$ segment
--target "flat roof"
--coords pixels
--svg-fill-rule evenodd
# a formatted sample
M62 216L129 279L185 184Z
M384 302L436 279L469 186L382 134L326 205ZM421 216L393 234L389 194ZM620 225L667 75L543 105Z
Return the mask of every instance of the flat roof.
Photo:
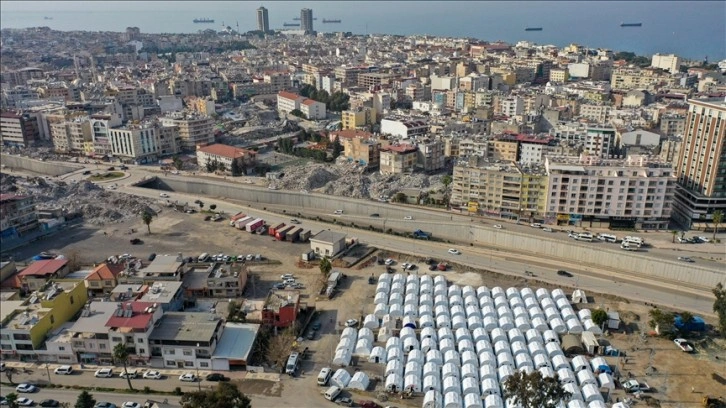
M323 230L309 239L322 242L333 243L337 242L346 238L346 234L334 232L329 230Z
M167 255L162 256L158 256L145 268L144 268L138 272L148 275L151 274L164 274L175 273L183 263L182 261L178 261L177 256Z
M117 307L117 303L113 302L91 302L87 307L89 313L83 312L76 322L69 328L69 332L92 333L107 333L108 329L105 327L106 323L112 316Z
M149 337L150 340L162 340L185 341L193 342L200 341L209 342L216 330L217 326L221 320L216 316L214 320L210 320L210 313L188 312L166 312L159 321Z
M147 292L139 299L140 301L158 303L169 303L180 289L183 283L180 281L165 281L163 282L155 282L149 287Z
M24 309L25 300L3 300L0 305L0 322L4 322L7 318L17 311L17 310Z
M247 361L258 333L260 326L259 324L241 323L226 323L222 335L212 356L212 359L224 359L243 360Z

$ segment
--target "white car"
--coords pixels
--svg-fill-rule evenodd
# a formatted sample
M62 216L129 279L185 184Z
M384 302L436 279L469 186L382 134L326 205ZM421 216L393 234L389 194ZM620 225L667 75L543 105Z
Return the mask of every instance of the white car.
M31 384L24 383L20 383L22 384L17 385L15 389L17 393L33 393L37 391L37 387Z
M62 365L54 370L54 373L58 375L68 375L72 374L73 370L72 366L68 365Z
M531 226L529 227L536 228L541 228L541 224L539 223L533 223L529 225Z
M18 406L35 406L35 402L31 399L23 397L19 397L21 398L17 398L15 402Z
M197 378L195 374L191 373L185 373L179 376L179 380L183 382L196 382L197 380Z
M136 378L138 374L137 370L135 370L131 369L133 370L124 371L119 374L119 377L124 378L128 377L129 378L134 379Z
M711 240L706 237L701 236L697 236L699 237L695 237L703 243L709 243L710 241Z
M162 377L161 373L158 371L153 370L149 370L144 373L142 377L145 379L161 379Z
M170 197L169 194L165 193L160 193L160 197L164 198L168 198Z
M94 374L95 377L100 378L111 378L113 375L113 370L109 368L104 368L97 370Z
M389 258L387 258L384 263L385 263L386 266L388 266L392 265L395 261L393 259Z
M127 401L122 404L121 408L142 408L142 405L136 402L131 401Z
M284 281L288 279L294 279L294 275L292 274L285 274L281 275L280 279Z
M346 327L353 327L357 326L358 322L356 319L348 319L345 323Z
M462 253L458 250L453 248L450 248L448 251L449 254L458 255L459 255Z
M503 228L501 224L495 224L492 226L496 229L501 229Z
M334 213L335 215L339 215L343 214L343 210L335 210Z
M413 217L411 216L406 216L405 215L404 220L413 220Z
M545 227L541 229L544 231L547 232L553 232L553 229L549 227Z

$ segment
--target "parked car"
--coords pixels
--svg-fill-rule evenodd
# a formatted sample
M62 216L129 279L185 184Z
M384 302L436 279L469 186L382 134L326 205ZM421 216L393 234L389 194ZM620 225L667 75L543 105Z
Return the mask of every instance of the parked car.
M111 402L101 401L102 402L97 402L94 406L94 408L117 408L117 406Z
M30 407L35 406L35 402L31 399L24 397L18 397L15 402L17 406L28 406Z
M674 343L684 352L691 353L695 350L694 349L685 339L681 338L676 338L675 340L674 338Z
M139 245L143 243L144 242L140 239L138 238L134 238L130 240L131 245Z
M342 406L352 407L353 405L353 400L347 397L343 397L336 400L335 403Z
M544 231L547 232L553 232L553 229L549 227L545 227L541 229Z
M197 378L195 374L191 373L185 373L179 376L179 380L183 382L196 382L197 380Z
M353 327L357 326L358 322L357 319L348 319L345 323L346 327Z
M68 365L62 365L54 370L54 373L58 375L68 375L72 374L73 370L72 366Z
M404 216L404 218L402 219L407 220L413 220L413 217L411 216Z
M315 331L311 330L309 331L308 331L305 337L308 340L314 340L315 336Z
M363 408L382 408L380 405L372 401L358 401L358 405Z
M17 393L33 393L39 390L38 389L35 385L34 385L26 383L22 383L18 385L17 385L15 389Z
M153 261L156 257L156 253L151 253L148 258L148 261Z
M688 262L688 263L692 263L695 261L691 258L686 256L679 256L677 259L681 261Z
M531 222L530 227L537 228L541 228L541 224L539 223L532 223Z
M87 170L82 173L84 175L89 175L93 173L89 170Z
M139 403L131 401L127 401L122 404L121 408L142 408L142 405Z
M160 197L164 198L168 198L170 197L169 194L165 193L160 193Z
M496 229L501 229L503 228L501 224L495 224L492 226Z
M124 378L128 377L129 378L134 379L136 378L138 374L137 370L133 369L129 369L131 370L124 371L119 374L119 377Z
M701 236L697 236L699 237L695 237L702 243L709 243L710 241L710 239L706 237Z
M571 273L564 270L558 270L557 273L557 275L567 277L572 277L573 275Z
M449 254L458 255L459 255L462 253L458 250L453 248L450 248L448 251Z
M111 378L113 375L113 370L109 368L101 368L103 369L98 369L94 374L95 377L100 378Z
M435 264L429 265L429 268L427 268L431 271L433 271L437 270L437 265Z
M385 259L385 260L384 264L388 266L392 265L396 262L393 260L394 259L389 258Z
M205 378L206 381L219 382L229 381L229 378L220 373L209 373Z
M372 213L371 215L370 213L370 217L376 218L380 217L380 214L376 213Z
M52 399L43 399L39 404L40 407L51 407L51 408L60 406L60 402L56 400Z
M300 221L298 219L294 219L294 218L289 221L293 224L300 224Z
M280 276L280 279L284 281L284 280L289 279L294 279L294 275L292 274L284 274Z
M145 372L144 373L142 377L145 379L161 379L162 377L161 373L159 371L153 370L149 370Z

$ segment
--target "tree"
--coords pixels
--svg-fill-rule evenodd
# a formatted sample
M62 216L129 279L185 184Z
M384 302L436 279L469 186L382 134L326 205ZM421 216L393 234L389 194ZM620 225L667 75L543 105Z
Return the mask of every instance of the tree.
M144 211L141 215L143 223L147 226L147 230L149 235L151 234L150 229L150 224L152 223L153 219L153 215L152 213L148 211Z
M340 142L339 137L336 136L336 137L333 142L333 146L332 147L333 151L332 155L334 160L338 158L343 150L343 147Z
M724 221L723 220L723 211L719 210L715 210L712 216L712 221L714 225L713 238L712 236L714 243L716 240L716 236L718 229L719 224Z
M712 291L716 298L713 305L713 311L718 315L719 325L719 330L722 336L726 336L726 289L723 284L719 282L716 286Z
M223 172L227 171L226 165L224 163L220 162L217 165L217 170L221 172Z
M177 170L182 170L184 164L182 160L178 156L174 156L172 160L172 166Z
M74 408L92 408L96 405L96 401L88 391L84 390L78 395Z
M394 202L403 203L406 201L406 197L405 193L401 192L398 192L393 198L393 200Z
M543 377L539 371L534 371L529 374L521 371L517 371L504 382L504 399L508 401L511 397L515 404L519 404L523 408L554 408L558 406L561 401L569 399L571 393L565 390L559 380L559 376L549 377Z
M18 394L14 393L8 393L5 398L9 407L10 408L18 408L18 402L17 404Z
M124 343L117 343L113 350L113 358L116 364L122 363L125 372L127 372L127 366L129 358L129 352ZM126 377L129 389L134 391L134 389L131 383L131 378L127 375Z
M694 319L694 315L688 311L684 311L679 314L682 326L678 329L683 335L687 335L690 331L689 328Z
M648 324L652 329L658 328L659 332L664 333L672 331L674 326L675 314L671 312L665 312L659 309L655 308L649 311L648 313L651 319Z
M453 180L451 176L449 175L444 175L441 179L442 185L443 183L446 188L451 184Z
M214 160L208 160L205 167L207 172L211 173L217 170L219 162L218 164L218 162L215 158Z
M229 303L228 310L227 322L238 323L246 323L246 317L247 313L243 310L240 303L234 301Z
M608 320L608 316L607 312L601 309L596 309L592 312L591 317L592 320L598 327L602 327L602 324L606 322Z
M672 235L672 243L675 243L675 239L676 239L678 232L679 231L673 230L671 231Z
M209 390L185 393L182 397L180 401L183 408L251 408L251 401L246 395L242 394L236 386L227 382L219 382L215 390Z
M329 259L330 258L324 257L320 260L320 262L319 267L322 275L324 276L328 276L328 275L332 269L332 264Z
M198 204L200 208L200 212L203 209L204 205L205 204L201 201L199 201Z
M213 204L209 206L210 210L213 211L217 208L216 204Z
M231 164L230 169L232 176L239 176L244 173L244 171L243 166L241 166L238 160L233 160Z
M15 383L13 381L13 376L18 372L16 368L14 367L6 367L5 372L6 378L7 376L8 381L11 385L15 385Z
M290 116L291 115L305 119L306 119L306 117L304 113L300 110L299 109L295 109L289 112Z

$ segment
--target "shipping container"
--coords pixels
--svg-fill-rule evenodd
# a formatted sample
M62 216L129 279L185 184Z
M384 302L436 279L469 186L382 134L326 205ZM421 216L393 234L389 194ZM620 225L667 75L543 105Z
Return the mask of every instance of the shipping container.
M230 222L229 225L231 226L235 226L236 221L243 218L247 216L247 215L241 212L239 212L230 218Z
M299 238L300 235L303 230L304 229L299 227L294 229L293 229L289 232L285 238L285 240L292 242L296 242Z
M260 227L264 224L264 220L262 218L258 218L247 224L245 228L247 232L251 232L250 233L254 232Z
M311 230L302 231L298 239L300 243L301 242L307 242L309 239L311 235Z
M285 226L280 229L279 228L275 234L275 238L280 241L285 239L286 235L292 230L296 228L293 224L289 226Z
M284 223L280 223L278 224L270 227L268 231L268 233L269 235L274 237L279 229L281 229L287 225Z
M240 219L239 219L235 222L236 228L243 230L248 223L254 220L254 218L250 216L247 216Z

